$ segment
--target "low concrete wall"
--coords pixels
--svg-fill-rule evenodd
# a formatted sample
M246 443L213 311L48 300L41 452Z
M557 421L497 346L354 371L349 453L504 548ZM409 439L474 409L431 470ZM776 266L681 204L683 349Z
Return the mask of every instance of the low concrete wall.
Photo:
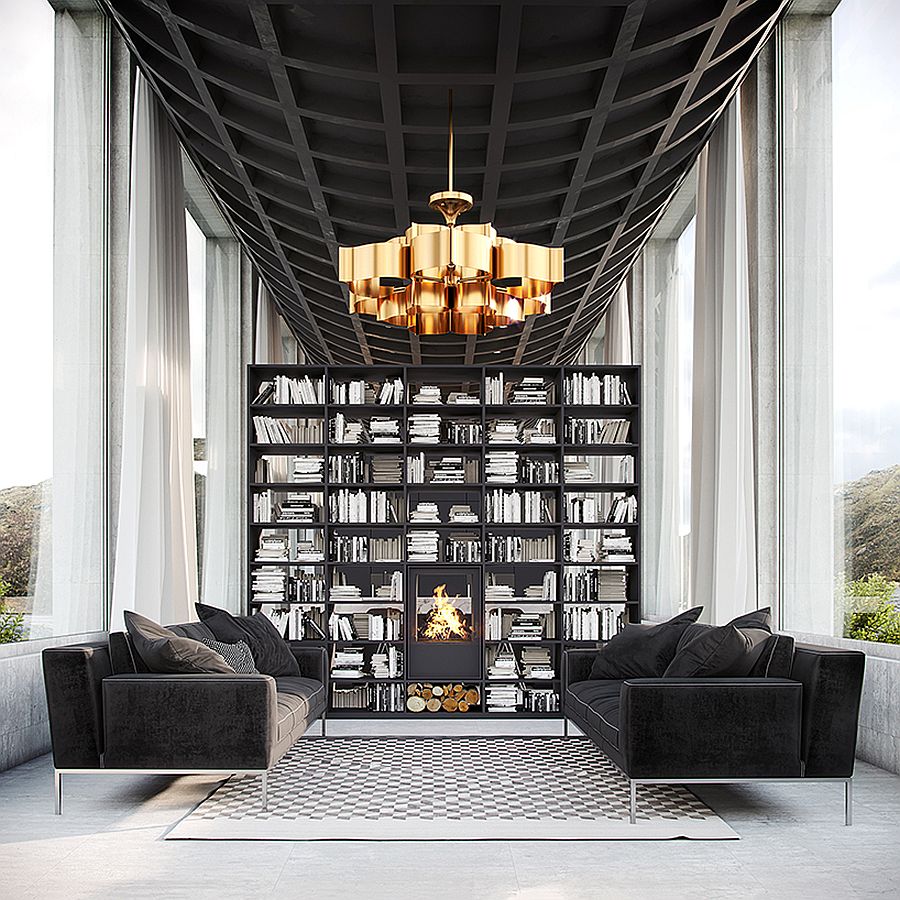
M793 632L795 641L856 650L866 653L867 658L861 706L857 754L858 758L900 775L900 646Z
M41 662L41 652L44 648L106 639L106 632L52 638L0 645L0 772L50 751L50 738Z

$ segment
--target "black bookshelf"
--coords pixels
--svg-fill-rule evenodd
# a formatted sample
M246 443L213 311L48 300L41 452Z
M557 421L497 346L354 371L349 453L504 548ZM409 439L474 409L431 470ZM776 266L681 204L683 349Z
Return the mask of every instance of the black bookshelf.
M636 366L338 366L250 365L247 378L248 608L260 609L264 602L253 599L254 574L274 568L286 571L289 587L284 610L310 609L319 612L323 637L307 625L287 636L327 648L330 657L345 647L364 648L367 663L379 645L393 645L402 650L405 673L417 646L410 575L457 568L472 570L480 595L474 604L472 625L480 663L475 672L468 666L459 681L478 690L481 702L464 715L513 718L560 717L559 711L499 713L486 711L486 690L503 685L559 691L563 648L598 646L602 640L566 638L566 619L572 608L611 608L617 624L640 621L640 475L641 469L640 368ZM527 611L529 606L549 611L552 622L541 639L511 642L518 658L523 647L543 647L549 651L554 679L487 678L488 653L500 643L486 635L488 611L504 606ZM329 688L329 716L353 718L368 716L416 717L461 715L457 712L414 712L334 707L336 693L375 684L404 698L409 683L445 684L457 680L443 667L428 680L418 663L415 678L333 680ZM328 620L335 608L348 615L358 606L360 610L394 608L403 613L402 637L389 641L330 637ZM398 522L333 522L328 508L341 490L370 494L385 490L393 500ZM517 450L520 472L526 458L555 463L557 476L547 483L489 483L484 464L488 453ZM574 498L614 494L632 497L638 511L632 522L565 522L567 502ZM276 500L290 492L313 495L319 506L318 521L303 524L257 521L255 498L271 489ZM406 459L422 453L429 459L458 455L474 461L475 479L464 484L412 483ZM487 522L485 499L495 491L539 492L541 515L552 514L552 522ZM384 455L400 457L400 474L396 482L375 484L370 479L362 483L329 477L333 459L358 453L370 460ZM564 559L564 547L581 532L588 532L588 545L605 532L631 537L633 562ZM372 416L394 418L398 421L399 443L340 443L333 441L329 423L339 413L349 422L370 422ZM579 572L605 571L618 579L624 569L627 584L623 600L564 599L566 575ZM290 536L291 532L322 547L321 561L257 562L261 534ZM337 537L398 538L399 560L341 562L332 551ZM262 385L277 376L324 383L324 400L253 404ZM627 403L574 402L565 387L571 378L616 375L628 391ZM360 379L380 385L387 381L403 384L401 403L332 403L332 386ZM502 562L486 556L492 538L552 538L555 552L545 560ZM257 441L255 416L321 422L321 433L315 441L306 434L296 443ZM499 443L490 441L491 424L500 419L531 428L537 419L552 420L555 432L552 443ZM519 384L523 378L540 378L550 393L546 404L511 403L514 388L505 392L501 402L488 403L488 381L503 373L506 385ZM322 458L321 477L307 483L290 481L291 473L262 477L258 465L262 457L282 457L284 471L296 455ZM625 441L574 440L569 422L582 419L626 421L629 429ZM440 537L438 562L411 561L407 554L409 534L435 530ZM479 560L452 562L445 559L445 539L451 532L474 535L480 548ZM409 437L410 416L440 414L443 429L438 443L418 443ZM292 597L292 587L301 575L321 577L325 593L314 602ZM451 422L477 426L481 437L467 444L447 443L446 430ZM409 522L409 512L419 501L438 503L440 524ZM541 584L546 572L555 572L556 585L551 600L524 598L524 587ZM374 597L374 581L382 583L394 572L402 572L402 593L396 598ZM332 600L328 593L339 577L362 588L362 600ZM484 587L499 578L514 590L512 599L485 600ZM478 522L447 522L449 506L468 503ZM438 385L444 402L437 404L413 402L422 385ZM611 457L631 459L629 480L611 474ZM582 463L582 480L573 483L565 478L567 456ZM449 393L466 393L479 401L471 404L446 403Z

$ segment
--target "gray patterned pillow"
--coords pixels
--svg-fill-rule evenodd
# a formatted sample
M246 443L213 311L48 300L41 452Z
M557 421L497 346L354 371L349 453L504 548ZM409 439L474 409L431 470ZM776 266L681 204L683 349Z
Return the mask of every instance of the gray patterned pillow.
M238 674L259 674L250 649L247 643L241 640L235 643L226 643L210 638L200 637L199 641L222 656L228 665Z

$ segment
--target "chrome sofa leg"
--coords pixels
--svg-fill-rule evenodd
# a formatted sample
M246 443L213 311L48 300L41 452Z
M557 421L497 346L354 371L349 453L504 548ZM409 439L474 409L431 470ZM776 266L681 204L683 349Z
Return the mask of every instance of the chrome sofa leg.
M323 715L321 718L321 737L325 737L327 733L326 724L326 717Z
M844 822L845 826L852 826L852 779L848 778L844 783Z
M55 812L56 815L62 815L63 801L63 773L57 769L54 769Z
M629 820L630 824L636 824L636 793L637 785L636 781L629 779Z
M268 811L268 772L266 771L261 774L261 791L262 811Z

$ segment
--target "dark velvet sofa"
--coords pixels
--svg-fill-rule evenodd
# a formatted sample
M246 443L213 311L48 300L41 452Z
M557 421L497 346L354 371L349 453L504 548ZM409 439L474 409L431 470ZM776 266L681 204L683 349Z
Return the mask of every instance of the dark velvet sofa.
M90 772L200 774L260 774L263 807L266 803L267 772L316 720L321 719L324 734L327 703L327 657L323 648L308 648L294 642L289 645L299 665L301 677L274 677L258 674L159 675L147 672L125 633L110 633L108 641L44 649L42 659L48 707L56 785L56 812L62 811L62 780L65 773ZM170 627L173 632L188 637L214 637L203 622Z
M800 644L781 634L768 639L771 645L748 678L656 678L615 681L588 679L597 650L570 650L565 653L562 673L564 714L609 757L630 781L630 818L634 823L637 785L794 780L838 781L845 785L845 823L851 824L851 789L865 657L861 652Z

